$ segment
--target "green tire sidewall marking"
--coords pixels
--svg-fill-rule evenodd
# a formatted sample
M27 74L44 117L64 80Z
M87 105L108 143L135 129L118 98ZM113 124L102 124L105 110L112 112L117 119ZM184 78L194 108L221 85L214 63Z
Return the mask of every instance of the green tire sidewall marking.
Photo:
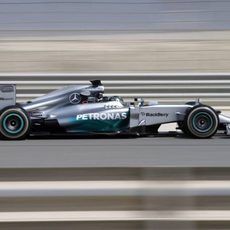
M197 113L194 117L193 116L192 123L193 127L196 131L204 133L207 132L212 128L213 124L213 119L208 113L202 112ZM196 118L201 115L202 115L203 115L207 118L208 118L211 123L211 124L207 129L203 130L199 129L195 123Z
M19 133L23 130L25 122L24 121L20 114L15 113L11 113L9 114L5 117L4 118L2 122L3 127L6 132L10 134L15 135ZM6 124L7 119L11 117L12 116L14 116L18 117L21 123L20 128L14 131L13 131L9 129L8 128Z

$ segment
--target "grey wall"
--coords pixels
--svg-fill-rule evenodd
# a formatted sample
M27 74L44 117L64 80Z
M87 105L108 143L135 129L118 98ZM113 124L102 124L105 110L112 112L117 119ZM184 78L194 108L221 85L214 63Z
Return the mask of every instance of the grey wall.
M111 31L127 30L136 31L165 31L188 30L224 30L230 28L230 1L225 0L66 0L0 0L0 32L8 30L82 30L96 31L94 30Z

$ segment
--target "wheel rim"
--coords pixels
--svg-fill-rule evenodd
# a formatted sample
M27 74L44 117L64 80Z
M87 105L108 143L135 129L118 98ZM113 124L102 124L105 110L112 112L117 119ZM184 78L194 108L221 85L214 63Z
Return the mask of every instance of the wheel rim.
M15 113L11 113L4 117L2 124L3 124L3 126L4 130L8 133L12 135L16 135L20 133L23 130L24 126L24 120L19 114Z
M205 133L211 130L213 126L213 118L207 113L202 112L198 113L194 116L192 120L193 128L197 131L203 133Z

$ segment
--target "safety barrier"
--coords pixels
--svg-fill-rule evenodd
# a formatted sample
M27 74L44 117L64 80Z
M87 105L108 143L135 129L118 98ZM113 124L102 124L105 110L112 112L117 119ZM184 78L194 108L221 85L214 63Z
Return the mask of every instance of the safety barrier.
M168 74L119 74L74 74L64 73L62 74L0 74L0 84L12 83L17 85L17 95L18 101L23 101L38 97L66 85L75 84L88 84L88 81L94 79L101 79L105 87L105 94L109 96L112 95L118 95L123 97L127 100L131 100L135 97L141 97L147 100L158 100L164 103L182 103L188 100L193 100L197 98L201 98L205 102L215 106L229 106L230 96L230 74L226 73L222 73L193 74L180 73Z

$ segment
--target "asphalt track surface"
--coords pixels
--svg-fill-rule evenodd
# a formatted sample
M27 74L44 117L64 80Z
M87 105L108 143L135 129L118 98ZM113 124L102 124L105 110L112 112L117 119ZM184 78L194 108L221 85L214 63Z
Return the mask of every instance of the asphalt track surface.
M34 138L23 141L0 141L0 168L47 168L104 167L230 167L230 137L218 135L211 139L199 140L201 139L191 139L187 138L182 135L163 135L159 137L130 138L126 137L106 138L107 137L96 138L89 138L83 137L79 138Z

